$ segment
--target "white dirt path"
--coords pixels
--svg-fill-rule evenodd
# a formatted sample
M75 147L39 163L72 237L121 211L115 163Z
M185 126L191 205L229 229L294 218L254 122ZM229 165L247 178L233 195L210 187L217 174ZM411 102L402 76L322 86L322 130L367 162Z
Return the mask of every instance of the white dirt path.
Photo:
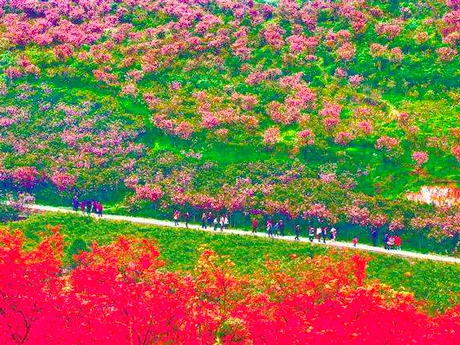
M443 262L460 264L460 259L453 257L429 254L423 254L409 251L387 250L381 247L375 247L368 245L358 243L357 247L354 247L352 243L341 242L339 241L335 242L327 241L326 244L320 243L316 240L312 242L315 245L320 245L332 247L347 248L357 250L361 250L416 259L422 259ZM134 223L169 227L186 228L185 223L180 222L179 226L174 226L174 222L147 218L116 215L106 214L101 218L94 214L91 214L92 217L99 219L114 221L125 221ZM76 213L69 208L47 206L41 205L27 205L26 207L32 211L43 212ZM258 232L253 234L249 231L234 229L227 229L222 232L225 234L234 234L246 236L267 237L266 233ZM189 228L214 233L223 233L219 230L215 231L208 227L208 229L201 229L201 225L189 224ZM276 240L294 241L294 236L285 236L283 237L275 237ZM309 242L308 238L300 238L300 242Z

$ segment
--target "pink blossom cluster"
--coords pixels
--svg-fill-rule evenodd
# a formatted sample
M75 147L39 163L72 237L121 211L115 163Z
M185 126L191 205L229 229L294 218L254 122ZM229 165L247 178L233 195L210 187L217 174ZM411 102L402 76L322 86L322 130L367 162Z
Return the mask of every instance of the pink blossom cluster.
M302 110L315 108L316 97L316 93L305 84L301 79L303 73L298 73L293 75L280 78L279 82L281 86L292 93L286 97L283 104L277 101L274 101L268 104L266 109L267 113L273 121L287 125L298 121L302 114Z
M361 75L357 74L349 77L348 80L350 84L350 85L355 87L359 85L363 82L364 79Z
M278 143L280 139L280 129L277 127L271 127L266 130L263 135L263 143L268 147L272 147Z
M366 27L367 21L365 14L361 11L355 7L353 3L347 3L341 7L339 13L350 21L350 24L355 32L360 33L364 31Z
M352 224L355 224L363 226L367 226L370 222L371 219L369 210L365 207L361 208L357 206L351 206L345 210L345 212L349 220Z
M320 220L328 220L331 216L331 212L325 205L318 203L317 203L310 205L310 206L307 211L304 212L304 217L314 217L319 219Z
M442 19L445 26L442 31L443 39L443 43L448 44L454 47L460 42L460 7L457 5L452 6L452 11L448 12L444 15Z
M249 42L248 31L246 27L243 27L235 33L236 39L232 45L231 47L232 49L233 54L237 56L243 61L249 60L251 58L251 54L252 50L249 46Z
M327 172L329 173L323 172L325 173L320 173L319 176L320 180L325 183L333 183L337 181L337 178L336 173Z
M143 185L139 186L139 185L135 187L136 197L141 200L145 200L153 202L158 201L164 194L160 187L159 186L149 185Z
M258 103L257 97L253 95L247 94L245 94L233 93L231 99L238 104L241 109L245 111L251 111Z
M355 56L356 52L356 48L352 43L348 42L347 42L343 44L337 49L337 54L340 59L346 61L351 61Z
M290 47L290 52L296 54L294 53L299 53L306 52L310 54L314 54L318 45L319 45L319 38L317 37L307 37L303 35L292 35L287 38L287 42L289 43Z
M77 177L68 173L56 171L52 174L50 179L53 184L55 185L58 190L58 191L62 192L65 190L71 190L74 186L77 180Z
M372 215L370 219L370 223L373 224L371 225L378 228L383 226L388 222L388 218L386 215L382 214L375 214L377 215Z
M383 36L389 39L389 40L393 40L396 37L402 32L403 28L402 24L401 23L397 21L392 21L394 22L386 23L377 23L375 27L376 32L379 36Z
M12 172L11 170L10 176L13 182L14 183L26 189L31 188L39 181L40 177L39 173L35 167L26 166L15 168Z
M330 130L336 126L337 126L340 121L340 115L342 110L342 106L336 103L330 102L326 102L323 106L319 113L323 118L323 123L326 129L326 130Z
M282 28L275 24L269 24L262 32L263 37L266 43L274 49L277 50L281 49L284 46L285 42L283 36L286 32Z
M395 149L400 143L401 142L397 139L392 137L387 136L383 136L379 138L378 138L376 143L375 146L378 150L381 150L386 149L387 151L391 151Z
M373 129L372 123L370 121L366 120L367 121L362 121L357 124L356 127L359 131L365 135L368 135L372 133Z
M405 225L402 219L396 218L392 220L389 225L389 229L390 231L394 231L403 230L405 227Z
M448 47L441 47L436 50L439 60L443 61L444 62L449 62L453 60L456 55L457 57L457 52L455 49Z
M458 161L460 162L460 145L454 145L451 150L451 152Z
M427 152L417 151L412 153L412 158L416 163L418 167L422 166L424 164L428 161L429 157L428 153Z
M348 43L351 41L352 35L349 30L343 30L343 29L336 32L332 31L330 31L326 34L325 39L325 45L330 48L335 47L338 45L342 45L344 43Z
M53 43L69 44L73 46L79 46L93 43L103 35L104 31L111 28L117 24L119 20L119 15L109 15L112 2L108 0L100 0L96 6L89 5L87 1L74 1L72 2L55 0L46 2L30 0L32 1L10 1L9 6L11 12L3 16L2 21L6 29L6 37L14 44L22 46L32 42L44 46Z
M379 57L383 57L386 55L387 55L388 50L388 46L386 45L382 45L378 43L372 43L370 46L370 54L375 58Z
M315 140L315 135L312 130L306 129L305 129L297 133L297 135L299 140L299 142L303 147L303 145L307 145L309 146L314 144Z
M169 119L163 114L158 114L154 116L154 122L155 126L159 128L172 135L178 136L180 138L185 139L189 139L194 132L194 130L191 124L185 121L178 121L173 119Z
M282 74L282 71L278 69L267 69L269 70L261 71L256 71L249 74L246 78L245 82L250 85L255 85L267 80L272 79Z
M352 133L348 132L340 132L336 134L334 138L334 143L343 146L347 145L350 141L354 139L354 135Z
M392 48L389 53L389 60L393 62L401 62L404 56L403 52L402 52L401 48L397 47L393 48Z

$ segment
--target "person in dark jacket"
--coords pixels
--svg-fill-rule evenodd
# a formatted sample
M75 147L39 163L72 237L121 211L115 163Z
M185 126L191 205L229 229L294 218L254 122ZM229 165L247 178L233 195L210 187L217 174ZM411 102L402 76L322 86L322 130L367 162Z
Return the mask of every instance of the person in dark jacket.
M278 225L281 236L285 237L283 236L285 235L284 230L285 228L283 220L279 220Z
M102 218L103 211L103 207L102 203L98 202L96 202L96 212L100 218L101 216Z
M322 233L323 243L326 243L327 232L327 228L325 225L322 229Z
M78 211L79 210L79 206L80 204L78 198L77 194L76 196L75 194L72 199L72 207L74 211Z
M203 212L201 220L201 228L203 229L207 229L207 222L208 218L206 213L204 212Z
M258 221L257 218L254 218L252 222L252 232L253 234L257 232L258 225Z
M86 211L87 215L90 215L92 210L92 201L88 201L84 204L86 204Z
M376 229L372 229L371 234L372 243L374 247L377 246L378 233Z
M300 225L298 224L296 225L295 226L294 230L295 236L295 240L298 241L300 240L299 235L300 237Z
M315 230L313 226L310 226L309 229L308 234L310 242L313 242L315 235Z
M190 214L189 212L186 212L184 218L185 216L185 223L187 229L189 226Z

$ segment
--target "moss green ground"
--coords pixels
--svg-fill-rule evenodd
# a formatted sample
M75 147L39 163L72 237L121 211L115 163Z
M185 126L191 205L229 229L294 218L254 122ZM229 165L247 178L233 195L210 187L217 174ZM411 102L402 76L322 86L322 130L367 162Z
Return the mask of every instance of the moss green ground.
M62 214L41 214L32 216L26 220L9 224L10 229L21 229L30 241L30 245L39 240L41 234L49 226L61 225L61 232L65 235L68 254L72 245L82 240L88 243L95 241L101 244L109 242L121 235L129 235L139 237L154 238L157 242L163 259L166 263L168 269L186 271L193 268L202 249L206 247L215 251L219 254L227 257L235 263L236 270L241 273L250 273L263 269L266 259L291 260L289 254L301 256L332 255L340 257L343 252L320 246L313 246L307 243L293 243L239 235L204 233L199 231L139 225L126 222L118 222L98 220L83 216ZM413 292L418 299L426 301L430 310L440 310L460 303L460 265L410 259L372 253L368 269L369 279L376 278L394 288Z

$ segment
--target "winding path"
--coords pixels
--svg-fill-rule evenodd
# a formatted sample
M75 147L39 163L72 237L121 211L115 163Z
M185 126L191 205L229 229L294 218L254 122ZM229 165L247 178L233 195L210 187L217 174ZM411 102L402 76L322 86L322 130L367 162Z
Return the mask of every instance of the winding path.
M324 245L332 247L336 247L367 251L416 259L422 259L443 262L460 264L460 258L429 254L424 254L413 252L392 250L390 251L380 247L375 247L359 243L355 249L352 243L340 242L333 242L329 241L324 244L316 240L312 242L315 245ZM90 214L93 218L115 221L124 221L141 224L155 225L169 227L185 228L185 223L182 223L178 226L174 226L174 222L147 218L106 214L101 219L94 214ZM26 208L38 212L49 212L72 213L76 213L69 208L57 207L38 205L27 205ZM260 232L253 234L248 231L233 229L228 229L223 232L226 233L248 236L267 237L265 233ZM209 228L207 229L201 229L201 225L191 224L190 223L189 228L213 233L221 233L220 230L216 232ZM285 236L283 237L276 237L277 240L294 241L294 236ZM301 237L300 242L309 242L309 240Z

